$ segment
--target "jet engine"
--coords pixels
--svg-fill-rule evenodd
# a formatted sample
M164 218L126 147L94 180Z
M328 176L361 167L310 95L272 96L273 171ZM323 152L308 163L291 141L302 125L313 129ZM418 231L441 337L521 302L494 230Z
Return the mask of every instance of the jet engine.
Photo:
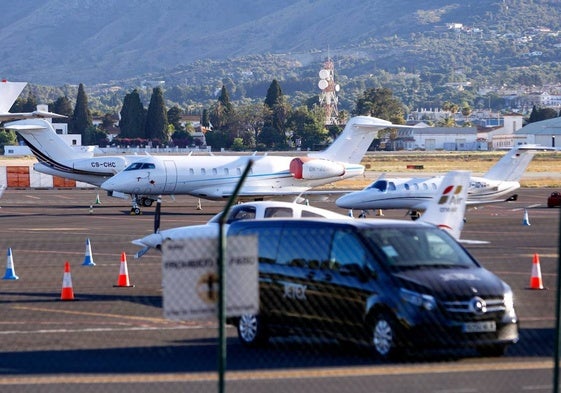
M310 180L341 176L345 174L345 167L343 164L327 160L308 157L303 157L301 158L294 158L290 164L290 172L294 178L299 179Z

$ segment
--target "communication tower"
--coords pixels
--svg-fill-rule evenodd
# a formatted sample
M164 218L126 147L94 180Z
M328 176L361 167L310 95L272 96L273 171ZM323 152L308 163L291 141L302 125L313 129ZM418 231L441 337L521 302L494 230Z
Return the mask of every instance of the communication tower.
M334 82L334 65L330 58L323 64L323 68L319 72L320 81L318 82L318 86L321 91L319 99L321 105L324 110L326 120L325 124L328 125L338 124L338 110L337 106L338 102L337 92L340 90L340 86Z

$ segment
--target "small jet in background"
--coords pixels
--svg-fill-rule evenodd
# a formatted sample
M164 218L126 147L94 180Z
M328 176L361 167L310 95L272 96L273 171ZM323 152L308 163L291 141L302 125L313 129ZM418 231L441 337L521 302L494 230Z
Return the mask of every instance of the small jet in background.
M408 209L413 217L417 216L418 212L426 210L428 202L433 198L444 176L417 178L388 178L382 175L379 179L362 190L349 193L340 197L336 201L336 205L341 208L363 210ZM468 207L486 204L516 200L518 196L511 194L521 187L519 181L535 154L540 151L554 151L555 149L544 146L534 145L520 145L514 147L493 166L487 173L480 177L471 176L470 180L467 201Z

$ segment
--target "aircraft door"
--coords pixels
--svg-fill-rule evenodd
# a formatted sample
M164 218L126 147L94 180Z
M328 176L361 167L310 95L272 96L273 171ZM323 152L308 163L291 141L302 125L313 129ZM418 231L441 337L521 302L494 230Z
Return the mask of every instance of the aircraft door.
M164 160L165 174L165 184L164 188L163 193L171 193L175 192L176 187L177 183L177 169L175 161L171 160Z

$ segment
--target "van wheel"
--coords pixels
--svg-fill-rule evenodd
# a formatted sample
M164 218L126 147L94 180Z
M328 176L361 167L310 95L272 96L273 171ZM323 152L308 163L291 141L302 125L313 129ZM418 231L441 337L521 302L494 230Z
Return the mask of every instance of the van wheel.
M371 327L371 342L375 355L382 360L386 360L396 358L401 354L402 350L399 346L399 341L397 329L397 324L394 317L388 313L383 312L376 315L373 319Z
M250 314L244 314L238 319L237 324L238 337L244 346L255 347L266 344L268 337L265 326L261 319L258 315Z

